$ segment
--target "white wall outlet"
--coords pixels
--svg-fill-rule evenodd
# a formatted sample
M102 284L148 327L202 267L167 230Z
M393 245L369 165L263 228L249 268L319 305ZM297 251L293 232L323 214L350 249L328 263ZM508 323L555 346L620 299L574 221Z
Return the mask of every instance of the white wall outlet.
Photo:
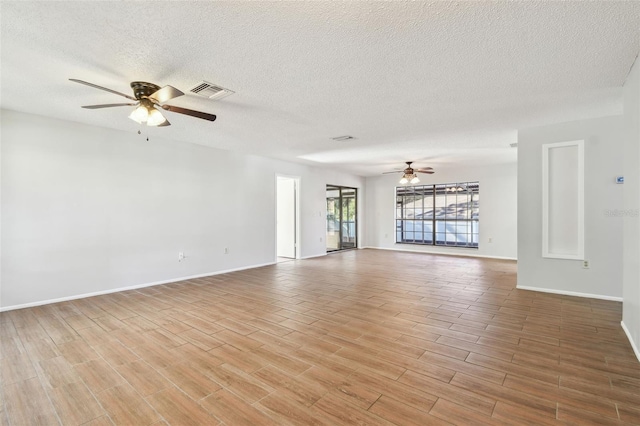
M492 243L492 238L490 238L492 237L488 238L488 243Z
M184 254L183 252L179 252L178 255L178 261L180 262L184 260L185 258Z
M321 243L323 241L323 237L320 237L319 240Z
M388 233L385 233L384 236L386 238L388 238Z
M224 250L224 254L229 254L229 248L225 247Z
M582 268L585 269L589 269L590 265L589 261L587 260L583 260L583 263Z

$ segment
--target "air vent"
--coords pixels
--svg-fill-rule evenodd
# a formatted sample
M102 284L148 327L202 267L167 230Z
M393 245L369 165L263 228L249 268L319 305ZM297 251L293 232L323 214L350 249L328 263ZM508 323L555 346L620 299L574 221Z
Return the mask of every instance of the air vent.
M331 138L332 140L337 141L344 141L356 139L352 136L348 135L344 135L344 136L335 137Z
M516 148L518 147L518 143L517 142L515 143L511 143L510 146L512 148Z
M233 94L235 92L217 85L204 81L203 81L189 90L194 93L200 96L214 100L218 100Z

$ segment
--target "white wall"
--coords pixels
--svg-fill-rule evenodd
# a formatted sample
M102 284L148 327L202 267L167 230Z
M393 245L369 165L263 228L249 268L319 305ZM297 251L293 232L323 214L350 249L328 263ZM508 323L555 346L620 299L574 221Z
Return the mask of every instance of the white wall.
M275 174L300 176L301 258L325 254L326 211L325 188L327 183L364 188L364 178L318 168L251 156L158 138L148 142L140 135L3 110L1 118L2 137L1 192L1 265L0 308L8 308L181 278L271 263L275 260ZM185 252L186 260L178 262L179 251Z
M623 326L636 352L636 356L640 359L640 219L637 214L640 207L640 63L637 59L624 85L624 112L626 137L624 141L624 173L625 177L624 190L624 209L625 213L623 221L624 232L623 283Z
M517 164L506 164L489 167L469 168L454 170L438 170L432 175L420 174L421 184L450 183L472 181L480 181L480 226L479 233L480 243L478 249L428 246L412 244L395 244L395 190L401 175L392 174L370 177L366 181L366 237L364 246L387 249L417 251L437 253L506 258L515 259L517 250ZM488 242L491 237L492 243Z
M623 210L623 185L615 184L615 177L623 174L623 116L616 116L543 126L519 131L518 142L518 287L572 294L589 295L606 298L622 298L622 217L607 215L607 211ZM542 258L542 144L575 140L585 140L585 257L590 263L590 269L583 269L581 261Z

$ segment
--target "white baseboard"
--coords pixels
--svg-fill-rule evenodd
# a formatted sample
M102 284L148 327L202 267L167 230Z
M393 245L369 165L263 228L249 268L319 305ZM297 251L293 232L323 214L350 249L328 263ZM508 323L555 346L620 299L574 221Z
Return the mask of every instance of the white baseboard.
M517 285L516 287L517 289L533 291L571 296L598 299L620 302L624 301L622 297L618 297L585 293L568 291L553 289L542 288L526 286L521 286Z
M517 258L510 257L494 256L484 255L480 255L476 253L469 253L469 254L457 252L430 251L395 248L366 246L362 249L371 249L382 250L395 251L415 253L430 254L438 255L457 256L467 257L482 258L496 259L501 260L512 260L516 261Z
M261 264L225 270L207 273L175 278L148 283L106 290L59 298L3 307L0 307L0 312L8 311L62 302L90 297L113 293L124 291L132 290L159 285L194 279L224 274L239 271L273 265L277 262L269 262Z
M621 326L627 337L636 356L638 360L639 362L640 360L640 351L636 345L629 331L624 322L625 321L621 321Z

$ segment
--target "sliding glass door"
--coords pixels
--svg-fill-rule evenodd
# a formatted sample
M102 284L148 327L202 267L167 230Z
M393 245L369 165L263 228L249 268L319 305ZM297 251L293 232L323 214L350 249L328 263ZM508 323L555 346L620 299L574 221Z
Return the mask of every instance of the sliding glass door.
M348 249L357 247L357 189L346 187L327 185L326 193L327 205L327 252Z

